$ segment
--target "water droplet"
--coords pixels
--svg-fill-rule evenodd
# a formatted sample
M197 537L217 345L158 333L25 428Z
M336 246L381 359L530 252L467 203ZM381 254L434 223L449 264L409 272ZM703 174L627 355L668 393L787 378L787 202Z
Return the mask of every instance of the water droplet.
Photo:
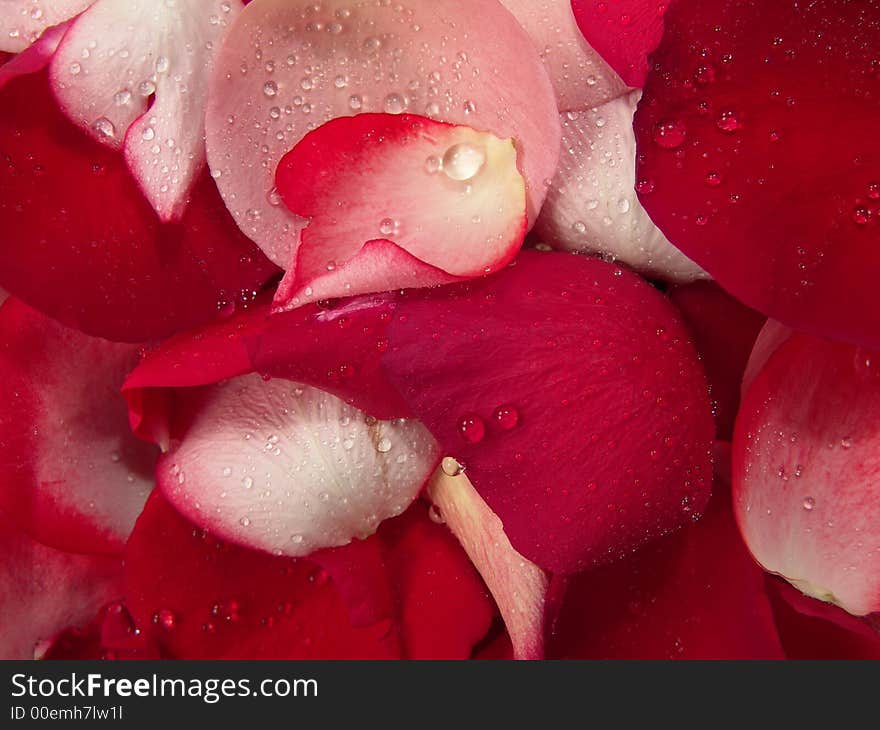
M71 75L77 75L81 72L82 68L80 64L76 62L72 62L69 67L69 71Z
M151 127L146 127L142 133L142 139L146 141L152 141L155 137L155 130Z
M152 614L152 621L154 624L167 631L171 631L175 628L176 622L176 616L170 609L161 609Z
M452 146L445 152L442 162L442 166L445 173L451 180L462 181L471 180L479 173L486 161L485 149L468 143L461 143Z
M474 414L470 414L462 417L459 421L458 426L458 430L464 440L473 444L482 441L486 433L485 424L480 416Z
M150 96L155 93L156 89L156 84L152 81L149 80L141 82L138 86L138 92L140 96L145 97Z
M407 104L406 98L399 94L395 93L390 93L384 98L383 107L384 111L389 114L399 114L405 111Z
M707 185L714 187L717 187L722 181L722 177L717 171L711 171L706 174L705 180Z
M239 524L244 527L248 527L251 523L250 519L246 516L244 516L239 520Z
M276 82L270 80L266 82L263 86L263 92L266 97L272 97L276 96L278 92L278 88Z
M803 499L803 509L807 511L812 511L815 505L815 501L813 497L808 496Z
M442 165L442 161L436 156L429 156L425 162L425 171L429 174L435 174L440 171Z
M853 210L853 220L857 225L862 226L866 225L869 223L871 216L871 211L867 207L859 206Z
M501 405L493 412L493 419L502 430L510 430L514 428L518 425L520 416L518 411L513 405Z
M442 459L441 466L442 471L448 476L454 477L464 473L464 467L453 457L447 456Z
M157 73L164 73L168 71L170 66L169 59L163 56L159 56L156 61L156 65L155 66Z
M100 117L92 124L93 128L99 137L109 139L115 138L116 132L114 124L107 117Z
M388 218L383 218L379 225L379 230L380 234L384 236L388 236L393 234L397 232L398 223L394 219Z
M293 536L292 534L290 540L295 544L300 544L304 541L304 537L302 535L298 534L294 534Z
M718 129L726 133L733 134L742 128L742 124L736 112L732 110L725 110L716 118L716 125Z
M674 149L680 146L684 142L686 135L686 128L684 124L677 120L666 120L655 125L652 137L655 144L664 149Z
M381 437L376 446L377 451L381 453L388 453L392 448L392 443L390 439L386 437Z
M253 478L249 477L245 477L242 481L244 488L249 489L253 487L254 483L254 482Z
M587 229L586 225L581 221L577 221L572 224L572 228L575 233L582 235L586 233Z
M127 105L130 101L132 96L131 91L127 89L124 89L117 92L114 96L114 104L117 106L123 106Z
M232 471L233 470L229 467L224 467L222 471L222 475L225 477L229 477L231 475Z
M352 95L349 99L349 108L354 111L361 110L363 103L362 97L358 95Z
M648 194L653 192L655 186L652 180L646 179L639 179L636 184L636 191L641 194Z

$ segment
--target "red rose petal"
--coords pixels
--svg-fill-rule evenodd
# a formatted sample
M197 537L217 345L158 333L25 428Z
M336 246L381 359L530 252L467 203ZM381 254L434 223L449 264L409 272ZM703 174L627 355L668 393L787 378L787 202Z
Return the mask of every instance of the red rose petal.
M662 295L634 275L601 261L571 255L524 252L513 266L492 277L401 297L388 328L389 347L381 362L389 377L440 443L444 453L466 465L472 484L501 520L514 548L544 569L566 573L615 558L661 534L690 522L703 509L711 484L710 450L713 428L705 380L683 325Z
M138 627L150 634L172 657L188 658L392 658L398 655L397 638L386 621L361 630L351 628L345 607L333 585L313 564L241 548L220 541L180 517L157 492L150 500L133 533L126 552L126 603Z
M118 393L123 380L139 357L137 346L111 343L64 327L11 298L0 309L0 401L0 461L5 465L0 480L0 507L34 538L54 548L80 553L120 553L153 485L153 472L158 450L135 438L129 430L125 402Z
M555 88L558 110L579 110L599 106L624 93L627 89L620 77L605 63L599 53L587 44L575 21L570 0L501 0L502 4L512 13L529 35L545 66Z
M345 0L333 0L316 5L309 0L264 0L249 5L233 26L220 52L210 91L206 122L208 160L221 192L238 224L280 266L290 265L304 221L282 206L274 188L277 163L310 131L335 118L364 113L410 113L491 133L500 139L514 139L527 191L529 221L534 222L546 191L544 181L552 176L558 157L559 131L553 88L528 36L497 0L412 0L405 5L374 3L354 8ZM492 33L477 33L472 30L475 17ZM401 180L414 179L401 171ZM452 242L434 242L439 248Z
M880 137L875 133L879 106L877 38L880 33L880 7L875 3L846 3L824 0L807 5L791 0L770 4L724 0L708 5L700 0L673 2L666 17L666 29L634 121L639 155L637 178L645 182L640 197L652 218L672 242L713 276L720 285L746 304L798 330L872 347L880 346L880 309L876 302L876 272L880 264Z
M767 576L767 584L781 640L788 658L803 660L831 660L880 659L880 634L864 619L856 618L837 607L805 596L792 586L778 578Z
M162 225L129 175L121 155L93 141L64 118L51 96L44 72L12 79L0 91L0 216L5 243L0 249L0 284L22 300L65 323L92 334L124 341L143 341L206 321L227 303L252 294L275 270L237 230L206 172L194 187L186 213L179 224Z
M580 30L588 42L630 87L640 87L644 84L648 69L647 57L657 46L663 34L664 24L664 14L669 3L661 0L571 0L571 7Z
M805 593L839 605L851 613L862 615L880 610L880 501L876 477L880 466L877 435L880 406L880 378L876 353L795 333L771 355L745 395L736 423L732 453L734 494L737 519L748 547L766 570L783 576Z
M738 302L712 282L697 282L687 286L677 287L670 292L670 299L679 308L692 334L711 385L713 408L717 426L717 438L726 442L732 438L734 420L739 406L741 381L753 347L766 318Z
M517 168L514 141L412 115L362 114L336 119L308 134L280 161L276 174L277 192L291 211L309 220L296 253L277 301L288 308L317 299L449 282L457 277L482 275L506 265L520 247L527 229L525 186ZM376 239L387 239L429 267L400 267L398 258L363 245ZM327 274L341 266L345 268L328 282ZM324 279L317 292L310 283L317 279ZM356 266L349 265L356 256L361 259Z
M81 12L94 2L94 0L5 0L0 19L0 52L20 53L44 35L47 29L68 20Z
M718 482L705 515L697 524L653 543L626 560L573 577L561 610L551 648L551 657L591 659L759 659L782 658L782 650L775 628L770 603L764 588L764 574L751 558L741 540L731 513L729 490Z
M18 529L4 514L0 513L0 613L0 656L4 659L34 659L41 643L51 639L59 632L71 625L87 624L101 605L118 597L121 591L121 567L118 558L90 555L76 555L56 550L34 541Z

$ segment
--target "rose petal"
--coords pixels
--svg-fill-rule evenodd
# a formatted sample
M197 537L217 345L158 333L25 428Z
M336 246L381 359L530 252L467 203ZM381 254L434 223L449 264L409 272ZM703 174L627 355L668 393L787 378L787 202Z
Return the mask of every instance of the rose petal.
M216 534L237 543L284 555L303 556L321 548L337 546L372 534L382 520L402 513L417 495L437 461L436 446L424 427L413 421L377 421L323 391L280 380L265 381L254 373L206 388L186 398L183 405L188 418L181 442L159 461L156 480L166 497L181 513Z
M330 297L441 283L454 277L482 275L506 265L520 247L527 229L525 187L516 166L516 151L512 140L501 140L489 134L409 115L362 114L336 119L310 133L282 158L276 173L277 190L288 208L310 221L302 234L294 268L289 267L286 289L301 295L290 301L282 292L278 302L288 306L323 297L302 288L360 254L365 261L343 273L337 287L321 287ZM430 271L423 282L412 269L399 271L383 257L367 257L363 244L378 238L389 240L417 259L442 271Z
M512 547L498 518L484 502L463 473L449 475L439 468L428 483L427 492L439 516L456 536L483 577L496 600L512 642L513 656L518 659L542 659L544 655L545 604L549 585L549 577L537 566L527 560ZM458 469L457 462L451 460L454 466Z
M52 62L50 76L55 95L67 116L95 139L115 149L123 149L130 170L163 223L182 219L188 203L188 195L205 164L204 136L204 104L216 49L244 5L237 0L177 0L171 3L157 3L152 0L98 0L72 24Z
M5 0L0 18L0 51L14 53L22 52L44 34L44 31L73 17L87 8L95 0Z
M383 370L448 454L467 466L470 481L501 521L514 549L544 569L568 573L621 556L652 538L688 523L704 506L711 483L710 450L713 428L705 380L685 329L670 304L659 293L636 276L598 260L564 254L524 252L509 269L488 278L400 297L388 326L388 350L382 357Z
M741 397L745 394L772 354L794 334L793 330L775 320L768 319L762 328L755 342L742 378Z
M48 640L68 626L87 623L101 605L118 596L120 592L121 567L118 558L90 555L76 555L56 550L34 541L16 527L4 514L0 512L0 613L3 617L0 627L0 656L4 659L33 659L41 642Z
M115 344L70 330L41 315L12 298L0 310L0 401L5 404L0 416L0 461L5 465L0 482L0 507L34 538L54 548L79 553L120 553L152 487L157 449L134 438L128 427L126 407L118 392L124 377L139 359L137 346Z
M637 177L646 182L640 198L654 221L673 243L704 268L737 299L795 329L871 347L880 346L880 307L876 306L876 271L880 264L880 137L875 133L880 104L876 42L880 28L880 7L875 3L842 3L825 0L807 5L791 0L772 5L725 0L708 6L700 0L673 2L666 17L666 30L634 122L639 154Z
M636 91L592 109L561 114L563 134L561 160L536 227L536 232L548 243L561 250L597 253L626 263L643 274L673 281L688 281L705 276L704 272L669 242L647 215L635 192L635 140L632 130L632 119L640 93Z
M218 308L241 297L248 299L275 270L256 248L236 229L206 172L195 185L185 216L179 224L162 225L132 180L120 155L85 136L58 111L43 73L13 78L0 91L0 217L4 240L0 253L0 285L29 304L67 324L92 334L125 341L145 341L216 317Z
M806 594L837 604L857 616L880 610L880 539L876 474L880 468L877 444L877 413L880 408L880 379L876 355L864 350L795 333L771 355L747 391L737 419L733 445L733 482L737 519L748 547L764 569L783 576Z
M777 578L768 576L768 593L772 602L778 630L788 658L799 660L831 660L880 659L880 635L865 620L854 617L837 607L805 596L788 584Z
M136 526L126 552L126 603L140 629L150 634L171 657L192 659L219 658L393 658L399 655L398 638L387 621L362 629L351 628L345 607L325 573L308 562L245 549L218 540L178 515L158 492L154 492Z
M586 42L575 21L570 0L501 0L502 4L512 13L531 38L534 45L544 63L556 93L558 110L578 110L599 106L624 93L628 89L616 73L605 63L600 55Z
M764 577L743 546L731 513L729 490L718 482L704 517L697 524L647 546L626 560L574 577L563 603L549 655L556 658L609 659L759 659L782 658L782 649L775 628L770 603L764 589Z
M240 227L281 267L291 263L304 222L278 204L274 178L278 161L310 131L335 118L362 112L409 112L491 133L501 139L515 138L527 191L529 220L533 222L545 196L544 180L551 178L557 160L559 132L553 88L525 32L496 0L414 0L406 6L378 3L353 8L346 0L329 0L318 5L304 0L262 0L249 4L226 38L211 84L207 117L208 161L228 205ZM491 34L469 31L477 17Z
M767 318L743 305L711 282L697 282L674 288L669 295L672 302L679 308L692 334L711 386L713 409L717 427L716 438L728 442L732 437L734 421L740 403L740 390L744 372L753 347Z
M642 87L649 67L647 57L657 46L663 34L664 26L664 16L668 3L655 0L614 0L610 3L600 0L571 0L572 10L580 30L588 42L621 77L631 87Z
M0 67L0 90L7 83L18 76L27 75L41 70L47 66L66 32L69 23L63 23L47 29L40 38L19 54L13 56Z

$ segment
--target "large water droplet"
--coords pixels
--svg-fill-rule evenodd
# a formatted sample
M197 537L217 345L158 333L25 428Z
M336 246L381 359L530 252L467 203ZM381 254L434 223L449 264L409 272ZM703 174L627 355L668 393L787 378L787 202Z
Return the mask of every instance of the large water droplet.
M486 163L486 154L484 148L467 143L461 143L452 146L445 152L442 162L444 172L451 180L464 181L474 178Z
M518 425L520 416L518 411L513 405L501 405L493 412L493 419L498 426L504 430L510 430L514 428Z
M480 416L474 414L470 414L462 417L459 421L458 426L458 430L464 440L472 444L482 441L485 436L486 431L485 424Z
M652 137L655 144L664 149L674 149L678 147L683 143L686 136L686 128L684 124L677 120L666 120L655 125Z

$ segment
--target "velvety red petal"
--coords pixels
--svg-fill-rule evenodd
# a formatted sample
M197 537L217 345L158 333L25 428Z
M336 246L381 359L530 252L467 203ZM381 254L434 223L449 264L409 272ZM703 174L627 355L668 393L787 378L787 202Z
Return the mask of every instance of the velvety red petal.
M742 304L712 282L697 282L689 285L674 288L669 295L672 302L679 308L692 334L710 383L718 439L728 441L732 438L734 420L739 406L741 384L744 372L757 337L766 320L764 316Z
M823 0L805 5L794 0L766 4L733 0L681 0L670 5L663 40L655 55L634 124L639 153L637 173L641 202L670 241L710 273L718 283L742 302L798 330L872 347L880 346L880 311L876 299L876 272L880 266L880 137L875 133L879 109L877 38L880 33L880 4Z
M652 538L690 522L703 509L711 484L710 450L713 428L705 380L684 326L663 296L635 275L601 261L580 256L526 251L508 268L493 277L401 296L391 318L382 366L411 407L438 440L444 453L465 465L472 484L500 519L514 548L545 570L569 572L619 557Z
M399 640L388 620L359 630L351 627L345 605L326 573L307 561L279 557L234 546L218 540L180 517L157 492L150 500L133 533L126 552L126 603L138 627L155 638L169 655L178 658L388 658L399 656Z
M880 365L875 352L794 333L772 354L745 394L736 423L732 456L734 495L737 519L749 549L766 570L781 575L809 595L834 603L859 616L880 611L880 499L877 476L880 466L877 416L880 405Z
M545 66L553 84L557 99L557 105L560 110L579 110L600 106L626 91L627 87L616 73L603 60L599 53L587 44L576 23L570 0L501 0L502 4L512 13L529 35Z
M44 643L69 626L87 624L101 605L119 596L121 592L121 568L119 559L92 555L76 555L56 550L35 541L19 530L4 514L0 512L0 616L0 659L31 659L40 654Z
M558 158L559 129L553 87L528 36L497 0L411 0L407 4L375 3L354 7L346 0L328 0L317 5L309 0L263 0L249 5L232 27L220 53L210 89L206 122L208 160L222 194L240 227L280 266L290 265L304 220L292 214L281 202L275 188L275 171L282 156L295 147L307 133L336 118L366 113L414 114L487 132L501 139L514 139L526 190L530 223L536 218ZM475 17L491 33L474 30ZM414 179L400 170L401 181Z
M294 259L287 264L289 281L279 292L278 302L289 307L319 299L436 284L495 271L510 261L522 244L527 228L525 186L517 167L515 143L461 126L455 126L408 114L363 114L331 120L306 136L280 160L276 174L277 192L291 211L308 220ZM388 256L387 246L366 248L365 244L384 238L427 266L401 266L400 257ZM318 291L311 285L314 280L322 280Z
M729 490L718 482L703 519L677 534L657 541L625 560L572 578L551 643L551 657L593 659L765 659L784 658L760 567L755 564L741 540L731 511Z
M11 298L0 309L0 403L0 461L5 466L0 477L0 507L34 538L52 547L78 553L120 553L153 485L153 471L159 450L135 438L129 429L125 402L118 392L122 382L139 357L137 346L111 343L64 327Z
M188 206L180 224L161 224L128 172L120 154L92 140L66 120L51 96L45 72L13 78L0 91L0 224L4 240L0 252L0 284L22 300L65 323L92 334L124 341L143 341L204 322L229 303L252 295L275 270L254 245L237 230L206 171L193 188Z
M630 87L642 87L648 70L648 56L657 46L663 34L665 13L669 2L662 0L571 0L571 7L580 30L588 42Z

